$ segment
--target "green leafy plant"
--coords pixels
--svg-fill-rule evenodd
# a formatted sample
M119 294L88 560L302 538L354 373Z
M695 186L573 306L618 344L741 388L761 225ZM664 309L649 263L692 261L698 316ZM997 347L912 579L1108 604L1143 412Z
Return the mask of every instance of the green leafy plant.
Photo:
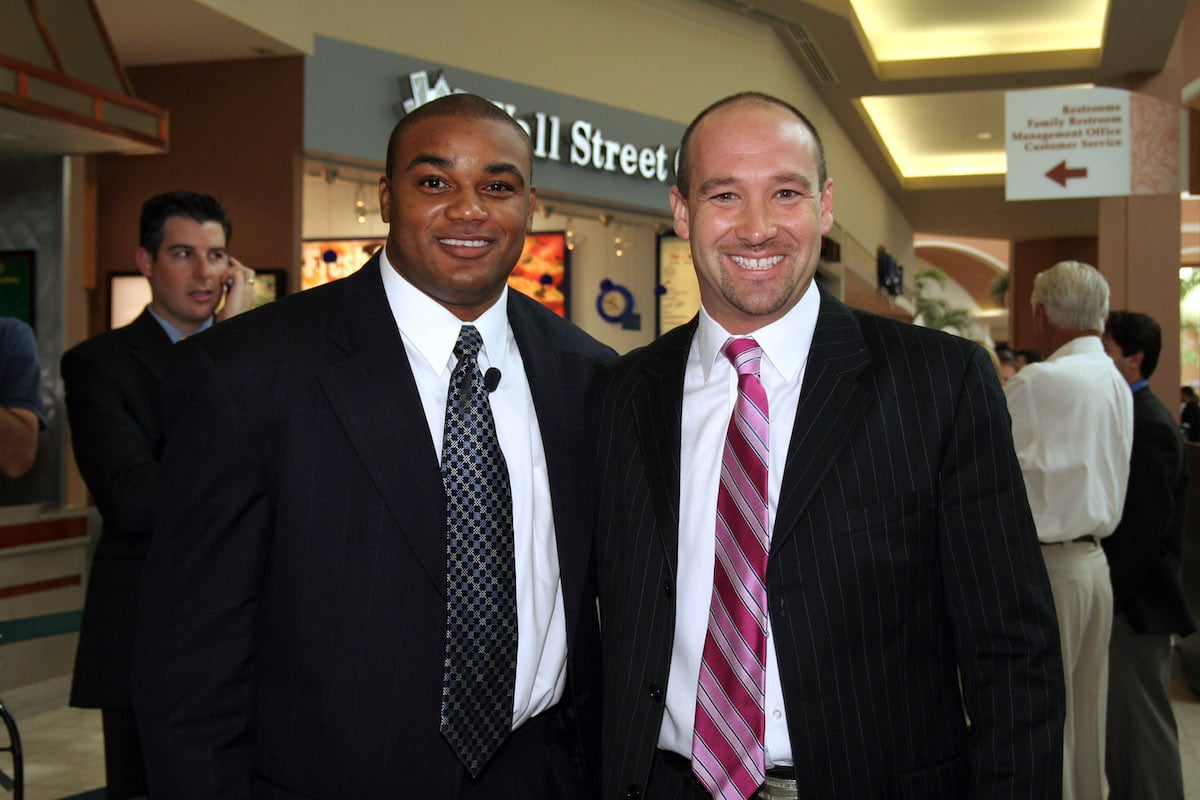
M1006 272L997 276L993 281L990 287L989 293L990 297L995 304L1002 308L1006 307L1007 294L1010 287L1010 274Z
M942 330L952 329L962 336L970 336L974 325L974 320L970 311L962 307L954 306L942 296L929 294L934 283L939 289L944 288L947 279L945 273L937 269L929 269L916 272L913 281L913 290L915 317L921 319L926 327Z

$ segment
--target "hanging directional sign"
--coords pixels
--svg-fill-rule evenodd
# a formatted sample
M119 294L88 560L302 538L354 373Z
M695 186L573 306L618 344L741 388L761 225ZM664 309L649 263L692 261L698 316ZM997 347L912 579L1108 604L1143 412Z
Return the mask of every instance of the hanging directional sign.
M1005 98L1007 171L1006 180L1006 200L1071 198L1179 192L1179 135L1177 110L1151 97L1111 88L1071 88L1006 92Z

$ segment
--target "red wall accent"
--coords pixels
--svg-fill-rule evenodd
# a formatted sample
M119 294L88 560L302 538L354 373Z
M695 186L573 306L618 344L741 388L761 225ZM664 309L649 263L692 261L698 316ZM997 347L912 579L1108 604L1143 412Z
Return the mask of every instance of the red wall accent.
M81 516L52 520L0 526L0 549L30 545L75 538L85 538L87 534L87 519Z

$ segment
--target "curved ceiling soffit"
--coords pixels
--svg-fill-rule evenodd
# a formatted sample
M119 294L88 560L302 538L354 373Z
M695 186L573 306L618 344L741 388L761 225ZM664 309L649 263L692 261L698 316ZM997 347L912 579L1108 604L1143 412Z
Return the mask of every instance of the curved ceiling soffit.
M980 249L956 241L929 239L922 239L914 243L914 252L929 260L926 256L921 254L923 250L948 250L966 256L991 268L998 275L1007 274L1009 270L1009 265Z

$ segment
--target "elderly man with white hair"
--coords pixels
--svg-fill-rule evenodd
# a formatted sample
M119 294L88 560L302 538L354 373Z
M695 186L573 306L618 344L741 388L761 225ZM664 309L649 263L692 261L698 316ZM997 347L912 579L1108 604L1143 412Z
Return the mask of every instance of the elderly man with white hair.
M1037 275L1031 297L1039 346L1050 357L1022 369L1005 384L1014 441L1049 576L1059 622L1067 698L1067 716L1064 731L1064 799L1093 800L1107 796L1104 769L1108 652L1113 617L1112 590L1107 561L1099 541L1113 532L1121 517L1129 470L1133 425L1132 396L1104 349L1101 338L1108 310L1109 287L1093 266L1066 260Z

